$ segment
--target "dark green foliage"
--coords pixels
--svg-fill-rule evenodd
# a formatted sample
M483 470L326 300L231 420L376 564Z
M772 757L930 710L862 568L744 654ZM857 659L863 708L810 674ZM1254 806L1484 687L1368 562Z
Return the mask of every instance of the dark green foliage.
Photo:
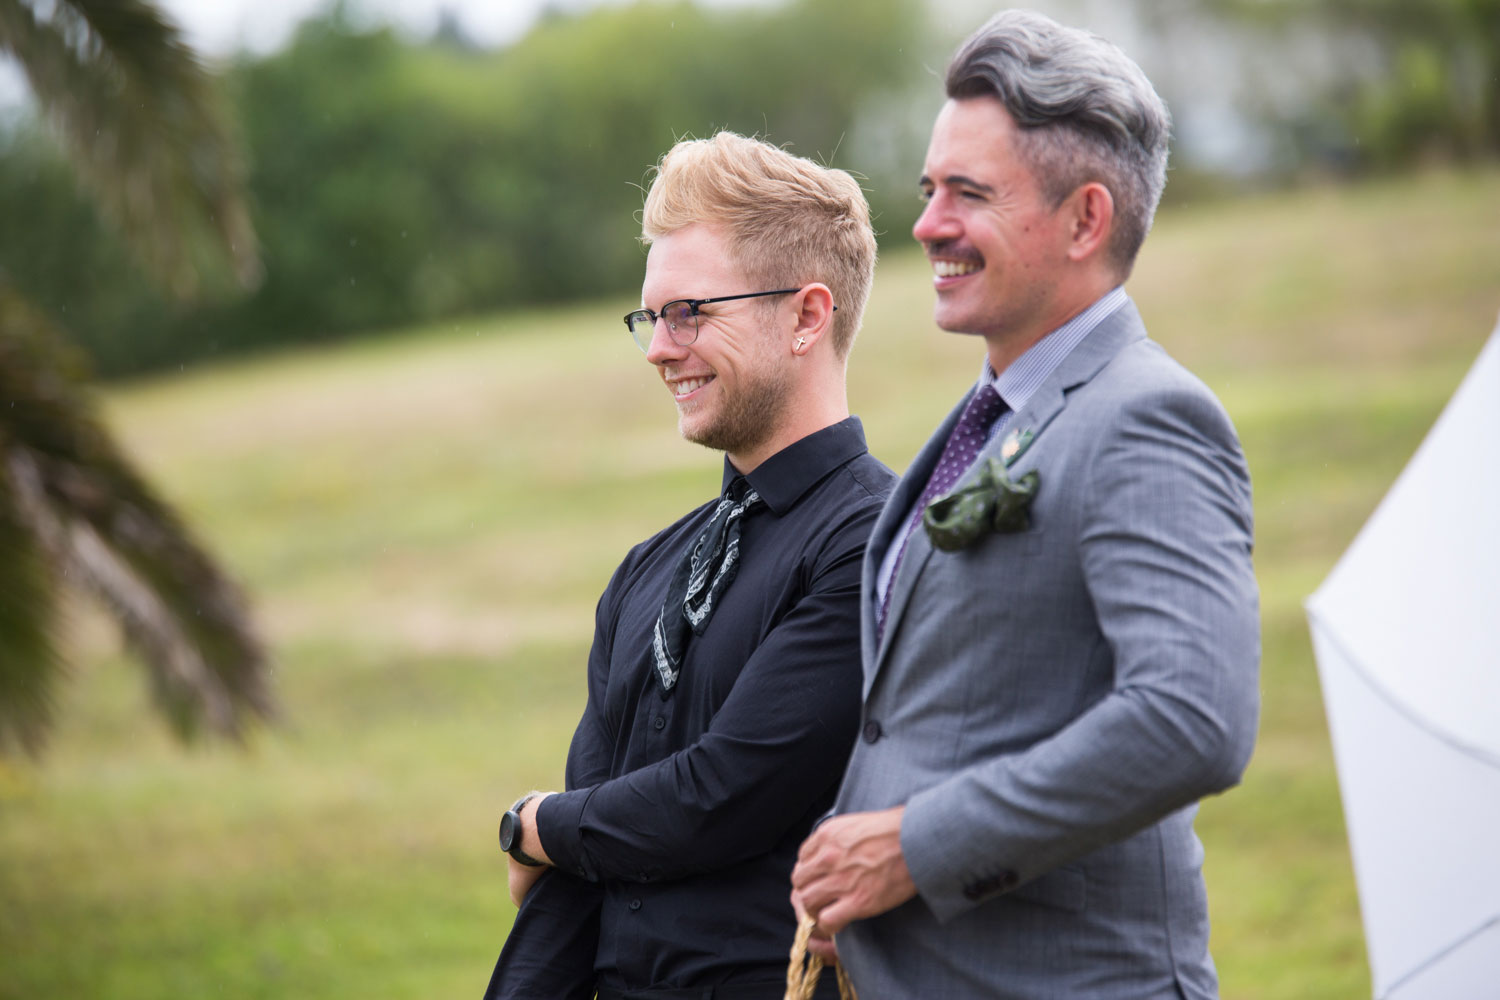
M8 565L0 575L0 672L0 752L18 747L34 753L38 749L54 712L53 688L61 666L52 632L56 611L56 589L53 575L38 541L28 530L17 509L18 495L7 463L0 463L0 548ZM5 428L0 425L0 455L9 452Z
M118 450L85 389L87 366L45 307L66 318L70 302L86 328L117 327L132 317L149 327L156 300L142 292L130 259L183 303L231 270L244 288L258 280L259 262L244 198L238 151L218 107L210 78L159 11L144 0L69 0L51 3L0 0L0 54L16 58L61 143L68 171L26 132L1 137L6 169L0 171L0 202L7 225L0 264L0 562L0 750L38 751L53 714L52 694L61 659L54 630L64 585L92 594L119 623L126 641L146 667L157 703L182 736L205 726L222 735L240 736L249 718L272 714L267 663L240 594ZM102 236L92 214L73 194L72 174L124 242Z
M202 723L223 734L240 735L249 716L272 714L265 658L239 593L123 456L97 417L82 382L87 367L46 318L0 281L0 547L8 560L0 574L0 648L0 750L13 743L35 751L50 714L49 693L59 664L50 633L59 587L65 581L99 598L120 623L125 638L148 669L157 702L179 732L190 736Z
M182 298L197 292L205 277L204 258L228 258L242 284L252 286L260 273L254 238L242 196L242 166L210 79L172 25L144 0L72 0L66 3L37 4L24 0L0 0L0 51L17 59L63 146L72 170L153 276Z
M227 82L249 152L250 193L265 264L264 281L248 298L216 294L207 304L185 307L142 284L125 256L73 198L32 137L16 136L0 170L0 231L0 266L48 308L61 311L104 375L129 373L272 344L305 342L517 305L613 294L638 286L643 265L637 218L649 166L679 138L729 128L766 137L823 162L853 166L840 146L870 100L901 91L920 70L921 6L914 0L871 0L855 16L831 0L801 0L773 10L712 11L686 3L645 3L546 18L518 43L498 52L466 51L445 43L412 44L388 30L360 31L336 14L305 24L285 51L237 66ZM871 192L879 227L903 235L916 205L910 176Z

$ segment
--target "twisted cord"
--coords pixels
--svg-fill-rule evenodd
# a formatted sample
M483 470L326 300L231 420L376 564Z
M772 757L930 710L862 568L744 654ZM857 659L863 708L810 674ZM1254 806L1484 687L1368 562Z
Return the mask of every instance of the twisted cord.
M808 955L806 948L816 921L808 915L799 923L790 954L785 1000L812 1000L824 963L818 955ZM857 1000L853 985L842 965L835 964L835 968L841 1000Z

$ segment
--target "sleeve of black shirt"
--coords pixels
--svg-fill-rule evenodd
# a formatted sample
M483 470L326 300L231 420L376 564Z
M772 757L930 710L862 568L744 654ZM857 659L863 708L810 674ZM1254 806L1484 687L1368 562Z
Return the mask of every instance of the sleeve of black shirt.
M810 568L808 588L751 655L705 734L696 743L652 765L615 778L547 798L538 809L538 832L549 857L561 869L591 881L607 878L635 881L678 878L725 867L769 850L826 795L839 779L858 728L861 669L858 637L860 574L864 547L878 510L871 506L834 529Z
M553 868L538 880L523 902L497 962L484 1000L589 1000L596 988L594 969L598 947L599 915L603 900L602 887ZM596 608L596 630L588 667L588 701L569 754L567 788L588 787L608 777L609 741L600 712L610 653L610 632L606 625L612 614L606 598L615 593L625 566L621 567Z

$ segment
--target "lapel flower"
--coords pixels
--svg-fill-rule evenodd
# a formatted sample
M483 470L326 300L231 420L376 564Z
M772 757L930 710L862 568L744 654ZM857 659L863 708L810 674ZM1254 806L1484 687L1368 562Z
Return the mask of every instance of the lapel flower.
M934 547L947 552L959 551L974 544L986 533L1016 533L1029 528L1029 509L1039 487L1039 473L1033 469L1013 481L1006 470L1030 445L1033 435L1028 431L1012 431L999 449L1003 462L989 456L982 462L976 480L933 501L922 513L923 525Z

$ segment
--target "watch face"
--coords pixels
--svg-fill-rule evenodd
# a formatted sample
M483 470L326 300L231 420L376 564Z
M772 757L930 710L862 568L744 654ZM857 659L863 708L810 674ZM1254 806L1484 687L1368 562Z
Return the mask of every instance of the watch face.
M514 811L507 811L502 818L499 829L499 838L500 846L503 851L509 852L514 848L519 825L519 814Z

